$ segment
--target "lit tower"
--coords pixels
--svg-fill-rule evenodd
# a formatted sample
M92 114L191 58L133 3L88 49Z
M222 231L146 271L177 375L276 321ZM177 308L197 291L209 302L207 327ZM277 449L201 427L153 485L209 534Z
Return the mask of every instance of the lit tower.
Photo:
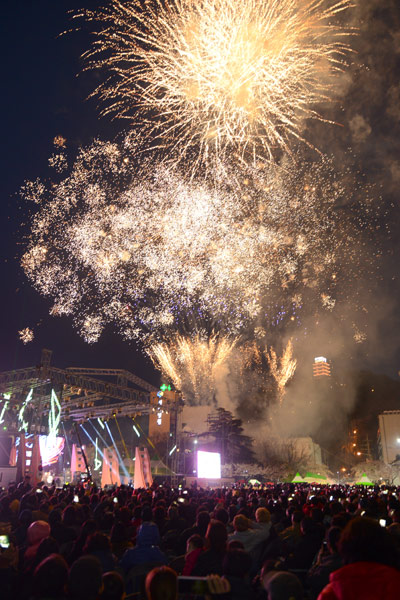
M314 357L313 370L313 376L317 378L324 377L331 377L331 367L330 363L327 358L323 357L324 356Z
M171 429L171 404L175 404L178 399L176 391L172 390L170 385L162 384L159 391L150 393L150 405L152 405L152 411L149 416L149 434L150 440L153 436L158 437L169 434Z

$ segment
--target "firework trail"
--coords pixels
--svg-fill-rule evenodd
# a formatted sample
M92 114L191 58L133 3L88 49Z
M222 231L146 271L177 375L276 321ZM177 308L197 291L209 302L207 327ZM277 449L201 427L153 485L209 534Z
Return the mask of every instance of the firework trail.
M205 335L198 332L190 338L178 335L172 336L168 343L160 343L152 345L147 351L156 367L162 371L173 383L176 388L181 390L185 399L192 405L205 404L210 405L215 403L216 392L218 381L226 377L229 358L236 344L236 340L232 340L222 335Z
M351 0L204 0L198 3L191 0L135 0L128 2L113 0L108 6L95 11L85 11L75 16L83 17L94 25L95 40L91 49L84 55L87 69L103 69L109 77L92 93L104 103L103 113L130 120L141 127L147 126L149 138L158 139L158 145L170 150L174 148L189 169L235 152L242 158L255 160L259 156L273 158L277 150L290 151L290 140L304 140L302 131L306 119L323 119L317 108L318 103L325 102L331 97L335 78L345 66L345 57L351 51L347 39L355 32L340 25L340 15L352 6ZM192 162L185 162L189 154Z
M270 164L239 171L227 166L218 175L218 188L205 181L186 181L177 170L148 161L139 162L135 138L129 136L118 143L97 141L79 153L69 175L47 186L38 180L26 183L22 193L39 207L33 217L29 241L22 262L25 272L39 291L53 300L52 315L71 315L86 341L95 342L107 324L114 323L125 338L155 341L170 331L184 333L198 329L216 330L235 337L254 322L258 336L287 316L301 310L304 297L309 307L321 306L337 292L337 272L345 251L347 264L353 265L355 253L348 252L344 220L334 208L345 192L339 177L328 177L329 163L314 164L311 172L293 168L292 162L282 166Z
M283 352L281 357L278 357L276 352L272 347L267 350L266 353L269 363L270 371L277 385L279 402L282 404L286 385L293 377L296 369L297 359L293 358L293 348L292 339L290 339L287 344Z

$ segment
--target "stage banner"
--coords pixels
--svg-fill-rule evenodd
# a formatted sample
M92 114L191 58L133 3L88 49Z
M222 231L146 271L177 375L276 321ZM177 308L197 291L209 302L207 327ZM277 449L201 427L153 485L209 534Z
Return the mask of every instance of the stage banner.
M119 462L118 457L116 451L112 446L108 448L104 448L103 463L101 483L101 487L105 487L107 485L121 485L119 471Z
M151 471L151 467L149 455L147 447L136 447L135 452L135 463L134 486L135 489L140 488L145 488L151 486L153 482Z
M82 449L76 444L73 444L71 455L71 478L73 482L76 477L76 473L85 473L86 469L82 453Z

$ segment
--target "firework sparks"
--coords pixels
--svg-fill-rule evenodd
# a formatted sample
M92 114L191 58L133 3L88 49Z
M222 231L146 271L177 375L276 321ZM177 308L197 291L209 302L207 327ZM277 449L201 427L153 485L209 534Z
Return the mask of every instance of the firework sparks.
M105 104L103 112L148 125L150 137L159 137L161 145L169 149L178 145L181 159L194 152L198 157L193 166L235 151L243 158L262 156L272 157L276 148L289 150L290 139L304 140L302 133L305 119L322 119L315 105L330 98L335 77L344 67L344 60L350 49L347 41L353 30L341 27L338 16L351 6L351 0L244 0L206 0L199 2L180 0L172 2L157 0L135 0L123 3L113 0L108 7L76 15L99 25L93 47L85 55L88 69L104 69L109 76L94 92Z
M60 149L62 149L66 148L66 144L67 140L61 135L57 135L53 140L53 142L54 146Z
M148 349L148 353L155 365L173 382L174 386L182 391L185 398L191 404L211 404L215 402L215 397L218 381L226 376L227 363L237 341L221 336L213 335L209 336L198 333L191 338L176 335L168 344L164 343L154 344Z
M18 332L20 340L21 340L23 344L27 344L33 341L34 337L34 333L32 329L28 327L26 327Z
M293 316L303 297L309 304L321 301L323 293L331 298L332 272L336 272L341 248L346 242L341 221L341 238L337 237L337 213L333 208L344 192L339 180L329 181L329 164L314 165L312 173L296 171L287 165L268 165L239 172L227 167L219 177L218 189L204 181L185 181L177 170L145 161L138 166L135 141L129 136L120 143L100 142L81 150L69 175L46 189L39 181L25 185L23 193L40 206L32 222L31 238L22 262L25 271L40 292L54 300L52 315L71 315L87 341L95 341L107 323L116 324L125 338L146 340L147 332L156 337L158 331L177 331L184 322L193 330L190 320L197 324L212 317L208 331L215 329L237 337L249 323L259 320L258 333ZM347 261L354 257L348 252Z
M278 357L276 351L272 348L266 351L266 353L269 363L271 373L277 385L279 401L282 405L286 384L293 378L297 364L297 359L293 358L293 346L291 338L287 344L281 357Z

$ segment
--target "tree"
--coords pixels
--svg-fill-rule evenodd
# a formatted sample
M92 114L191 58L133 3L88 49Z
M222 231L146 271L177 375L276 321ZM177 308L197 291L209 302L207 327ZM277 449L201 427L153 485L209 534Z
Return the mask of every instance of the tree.
M359 463L352 468L352 477L355 482L359 481L364 473L373 483L379 484L394 485L398 485L400 480L400 466L397 462L393 464L387 464L382 461L370 461Z
M214 446L221 454L221 460L222 464L239 462L244 463L252 463L256 460L252 447L253 439L243 433L242 419L233 417L232 413L222 408L218 408L217 410L209 415L207 419L208 427L208 431L201 435L206 436L213 436L215 440Z
M298 447L295 440L291 439L280 439L275 437L271 437L263 441L258 454L264 469L272 480L284 479L298 471L306 470L310 460L310 456L304 447Z

